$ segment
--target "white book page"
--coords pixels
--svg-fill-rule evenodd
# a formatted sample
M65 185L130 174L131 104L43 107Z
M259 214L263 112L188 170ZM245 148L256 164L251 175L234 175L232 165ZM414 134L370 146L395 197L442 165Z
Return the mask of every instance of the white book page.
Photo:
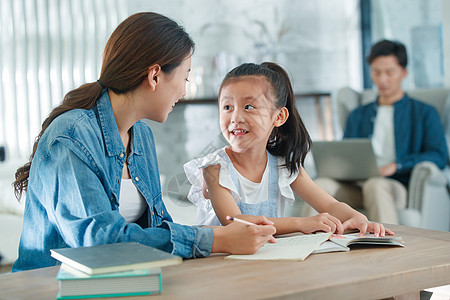
M312 254L326 253L333 252L344 251L349 251L350 249L349 247L343 246L333 242L329 240L322 243L319 248L312 252Z
M279 238L276 239L277 243L267 243L262 247L253 255L230 255L225 258L228 259L255 260L304 260L325 241L329 239L332 233L317 233L315 234L299 235L287 237Z
M403 241L402 237L386 235L385 237L375 237L372 233L367 233L360 238L359 233L353 233L355 234L333 235L330 238L330 240L335 243L344 246L348 246L352 244L364 244L369 245L373 244L378 245L383 244L385 245L400 246L404 247Z

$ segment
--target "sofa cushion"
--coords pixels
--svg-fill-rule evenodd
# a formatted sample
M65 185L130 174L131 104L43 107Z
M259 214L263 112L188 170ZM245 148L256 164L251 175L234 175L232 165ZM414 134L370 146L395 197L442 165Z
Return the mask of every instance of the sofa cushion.
M23 221L21 216L10 214L4 214L0 213L0 253L3 258L0 263L3 265L7 264L11 264L17 259L18 253L18 247L23 225Z
M0 163L0 213L11 214L22 216L24 209L25 195L23 195L21 200L22 201L18 202L14 194L14 190L12 184L15 178L14 175L18 167L23 164L23 160L8 160L10 161Z

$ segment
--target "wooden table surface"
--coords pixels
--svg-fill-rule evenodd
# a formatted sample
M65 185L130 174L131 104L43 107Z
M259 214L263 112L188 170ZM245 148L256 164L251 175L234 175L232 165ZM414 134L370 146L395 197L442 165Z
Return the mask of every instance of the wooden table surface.
M406 248L358 248L350 251L311 255L304 261L295 262L277 261L250 261L224 260L223 254L201 259L186 260L180 265L163 268L163 293L157 296L123 297L118 299L157 299L161 298L208 299L223 299L240 298L244 299L267 298L340 299L378 299L417 292L426 288L450 284L450 232L445 232L390 225L397 235L404 237ZM55 299L58 287L55 277L59 266L29 271L0 275L0 299Z

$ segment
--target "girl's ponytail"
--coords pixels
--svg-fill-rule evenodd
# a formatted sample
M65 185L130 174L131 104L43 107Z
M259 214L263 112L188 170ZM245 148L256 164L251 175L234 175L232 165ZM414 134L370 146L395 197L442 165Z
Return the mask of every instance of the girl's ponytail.
M279 127L275 127L267 144L267 149L272 155L284 157L286 162L285 166L292 174L299 170L304 164L305 158L312 145L312 142L308 132L299 114L295 104L295 97L289 77L286 71L277 64L268 62L260 64L278 74L271 82L277 99L276 108L287 107L289 116L285 123Z

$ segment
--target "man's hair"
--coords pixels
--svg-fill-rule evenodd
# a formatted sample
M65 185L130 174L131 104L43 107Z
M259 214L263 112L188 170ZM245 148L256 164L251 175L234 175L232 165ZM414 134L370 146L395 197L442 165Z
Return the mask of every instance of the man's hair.
M369 56L367 58L368 63L371 64L377 57L393 55L397 58L398 62L401 67L406 68L407 62L407 55L405 46L401 43L396 41L382 40L373 45L371 49Z

